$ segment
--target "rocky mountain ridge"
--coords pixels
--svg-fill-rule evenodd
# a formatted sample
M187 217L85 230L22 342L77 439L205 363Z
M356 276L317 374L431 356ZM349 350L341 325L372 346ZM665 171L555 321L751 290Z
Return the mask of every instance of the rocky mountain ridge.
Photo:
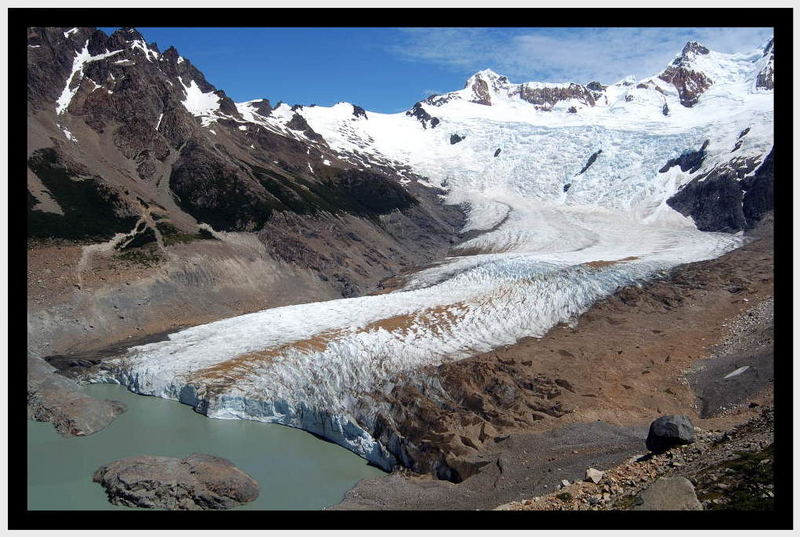
M772 92L774 72L774 45L771 39L763 49L737 54L718 53L696 42L689 42L660 74L638 80L630 76L612 85L538 82L513 83L506 77L486 68L470 77L462 90L427 97L403 114L369 114L354 118L349 102L327 107L291 107L292 114L302 115L310 129L321 136L343 159L360 163L367 154L370 162L405 163L436 185L448 189L451 199L478 206L480 200L465 200L463 190L487 188L483 177L494 176L503 181L519 182L518 177L534 176L540 197L549 202L624 207L638 218L662 219L676 211L691 218L701 230L734 232L751 228L755 222L728 215L742 212L742 200L749 185L744 176L750 177L763 164L772 147ZM735 180L717 184L716 191L677 210L678 202L666 201L685 189L684 198L692 196L691 181L712 174L714 169L736 169ZM638 191L619 191L606 201L596 194L612 186L610 177L619 177L616 186L635 177L629 161L657 154L663 160L651 170L646 167L634 173L646 175L648 185ZM575 185L564 176L575 175L590 156L606 149L606 158L614 159ZM631 147L609 152L612 146L631 143L620 139L625 133L635 133L641 147L657 142L665 151L649 149L634 155ZM262 120L276 128L287 125L291 109L286 104ZM554 146L540 149L529 143L546 128ZM670 164L693 152L696 159L691 167L670 171ZM580 153L560 154L561 160L553 162L553 152L563 151L578 144ZM574 131L594 132L594 143L585 143ZM724 196L719 189L738 191L741 195ZM471 130L475 132L467 142L460 143ZM452 178L459 177L459 185L454 189ZM695 149L707 139L703 151Z
M28 47L31 66L29 102L31 113L48 115L48 103L56 102L55 123L68 141L82 146L68 124L77 120L99 135L112 129L110 141L135 170L134 180L154 185L163 198L165 190L178 210L220 231L258 231L275 211L311 212L327 209L325 199L347 197L351 192L336 193L337 173L343 169L378 169L380 174L417 182L420 178L401 157L372 146L373 137L360 125L370 123L370 115L359 106L342 103L351 122L335 127L337 140L314 129L317 108L281 103L273 107L266 98L237 104L216 88L172 46L162 54L155 43L148 44L135 28L123 28L110 36L90 28L31 30ZM720 72L733 70L732 56L715 53L697 42L689 42L661 74L636 83L629 78L607 87L597 82L586 84L514 83L486 68L469 78L463 90L434 96L416 104L404 115L418 120L423 131L441 127L439 111L467 102L493 107L526 102L537 112L566 112L578 116L592 108L627 106L633 110L654 101L659 112L668 117L672 98L691 109L711 87L726 83ZM771 39L759 57L749 58L752 92L772 90L774 45ZM48 189L31 176L30 198L34 211L57 214L60 209ZM298 181L302 190L275 184L274 175L291 185ZM182 228L187 219L180 214L177 227ZM360 180L372 183L382 180L364 177ZM136 214L136 202L126 212ZM354 210L362 214L371 211L362 207ZM333 208L354 212L352 207L338 207ZM67 80L59 95L60 80ZM53 225L41 233L53 233ZM393 189L391 180L383 188ZM56 147L69 147L60 141Z
M533 105L537 110L550 111L560 101L573 101L569 104L585 107L592 107L601 102L608 104L607 86L595 81L584 84L574 82L562 83L537 82L511 83L508 78L489 69L485 69L473 75L468 79L463 90L427 97L423 103L438 107L451 101L461 99L488 106L498 99L519 99ZM659 82L663 81L674 87L679 97L680 104L688 108L694 107L701 95L715 83L706 72L702 61L698 62L696 58L713 54L707 47L695 41L690 41L667 67L655 77L646 78L635 84L637 89L650 89L667 96L670 90ZM771 38L764 48L762 57L757 66L756 88L773 89L774 66L773 42ZM611 86L634 87L635 80L629 77ZM634 97L630 93L624 97Z

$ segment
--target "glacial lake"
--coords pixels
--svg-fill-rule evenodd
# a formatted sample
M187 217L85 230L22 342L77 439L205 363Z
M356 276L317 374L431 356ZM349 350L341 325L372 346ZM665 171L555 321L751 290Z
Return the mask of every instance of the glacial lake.
M238 508L245 510L316 510L339 503L345 493L360 480L385 475L384 471L368 465L365 460L339 446L320 439L304 431L279 425L251 421L210 419L193 411L189 406L160 398L137 395L118 385L98 384L83 387L87 393L95 398L119 400L129 408L106 428L90 436L65 438L58 434L50 423L28 421L28 510L80 510L131 509L110 504L102 487L91 481L94 471L101 465L117 459L138 455L184 457L195 452L212 454L228 459L259 482L262 491L257 499Z

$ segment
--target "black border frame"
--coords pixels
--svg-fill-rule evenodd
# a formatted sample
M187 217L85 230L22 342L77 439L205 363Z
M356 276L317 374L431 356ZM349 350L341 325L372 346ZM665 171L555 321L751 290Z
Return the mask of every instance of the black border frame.
M280 11L282 21L294 20L287 15L301 13L307 27L352 26L354 20L383 22L372 27L403 26L456 26L455 22L471 22L481 26L512 27L508 22L545 21L577 27L722 27L773 27L776 46L777 80L775 91L775 145L778 149L775 213L775 241L782 246L775 251L775 281L781 292L775 294L777 355L783 359L775 364L775 512L683 512L676 516L654 516L650 513L630 511L566 512L460 511L456 517L421 511L399 516L385 512L301 511L269 511L269 517L258 511L205 512L27 511L27 495L11 488L11 483L26 483L27 444L18 440L26 437L25 375L26 319L19 313L26 305L26 233L9 233L9 331L8 366L9 450L8 511L9 529L379 529L789 529L793 527L792 490L793 449L792 344L792 138L793 8L782 8L331 8L8 8L9 104L26 102L26 88L21 81L27 79L27 26L155 26L204 26L190 22L214 20L215 26L242 27L241 21L271 21ZM24 204L10 201L25 199L26 141L21 135L9 136L9 163L8 178L9 222L27 222ZM9 106L9 132L22 132L27 122L26 106Z

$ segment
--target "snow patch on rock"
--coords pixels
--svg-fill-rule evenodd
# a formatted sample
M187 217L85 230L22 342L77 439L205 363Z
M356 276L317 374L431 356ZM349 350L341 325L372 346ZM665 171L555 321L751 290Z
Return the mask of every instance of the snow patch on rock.
M181 103L187 111L196 117L207 118L213 117L219 109L219 105L220 97L213 92L203 93L195 81L191 80L187 86L180 76L178 79L185 91L186 97Z
M65 112L80 87L80 83L83 78L83 69L85 64L111 57L123 51L119 50L92 56L88 50L88 39L82 50L78 52L73 60L72 70L70 74L67 78L65 87L56 102L56 114L60 115Z

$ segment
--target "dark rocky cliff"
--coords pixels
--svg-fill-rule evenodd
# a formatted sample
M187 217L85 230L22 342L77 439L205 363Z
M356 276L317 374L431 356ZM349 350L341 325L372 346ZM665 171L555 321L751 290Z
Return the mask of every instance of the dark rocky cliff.
M774 198L773 189L774 179L773 148L760 165L757 158L735 158L730 161L696 177L673 196L667 200L668 205L685 216L691 216L699 230L705 231L736 232L753 228L761 220L762 216L774 208Z

